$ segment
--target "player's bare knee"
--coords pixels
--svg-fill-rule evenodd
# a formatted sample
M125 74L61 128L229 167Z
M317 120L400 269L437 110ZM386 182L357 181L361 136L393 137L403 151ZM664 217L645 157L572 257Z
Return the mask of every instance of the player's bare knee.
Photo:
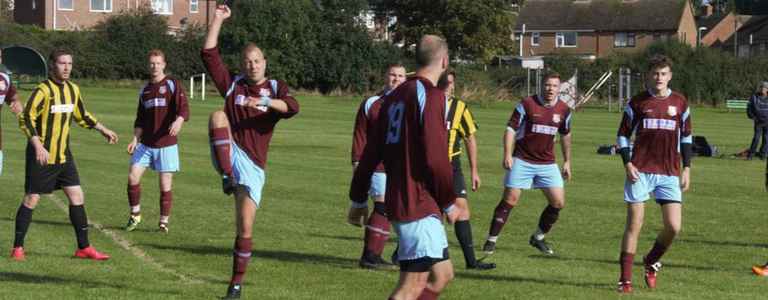
M210 125L212 128L216 128L227 127L229 123L226 115L223 111L219 110L220 111L215 111L210 114Z
M553 207L559 209L563 209L565 205L565 201L563 200L555 200L557 201L553 201L549 204Z
M39 201L40 197L40 195L36 194L27 194L26 196L25 194L23 201L23 205L27 207L27 208L34 209L37 205Z

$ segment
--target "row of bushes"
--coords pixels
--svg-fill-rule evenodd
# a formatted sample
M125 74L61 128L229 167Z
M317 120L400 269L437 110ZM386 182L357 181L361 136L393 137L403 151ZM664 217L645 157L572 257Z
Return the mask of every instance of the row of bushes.
M293 87L326 93L339 90L360 93L375 89L381 86L385 66L401 57L400 50L388 44L373 41L355 19L356 15L345 9L317 9L311 0L299 1L240 1L223 28L220 40L220 47L225 60L233 69L239 67L239 51L247 41L255 41L264 51L269 63L268 76L285 80ZM166 18L152 13L147 8L113 16L89 31L47 31L34 26L19 25L0 19L0 45L22 45L32 47L45 55L55 48L65 48L74 52L75 59L74 78L102 80L145 79L147 66L145 57L148 50L155 48L163 49L168 57L168 72L180 78L205 72L199 54L204 39L205 27L191 25L175 35L168 34ZM367 2L358 0L336 0L328 2L346 7L353 4L360 5Z
M611 90L613 99L617 99L618 71L620 67L632 69L632 94L644 89L644 79L648 58L655 54L666 54L673 62L673 78L670 84L672 88L685 94L692 103L716 106L723 106L726 99L739 98L747 98L754 93L759 82L768 80L768 56L762 56L747 58L735 58L733 53L711 48L695 48L676 42L660 42L652 45L643 52L636 54L615 54L592 62L573 56L553 56L545 58L545 68L560 73L565 81L578 71L578 86L581 93L585 92L607 71L613 71L613 75L607 84L595 93L592 103L606 101L608 97L608 85L613 85ZM459 94L471 101L493 101L516 100L526 95L527 71L519 67L471 65L457 65Z

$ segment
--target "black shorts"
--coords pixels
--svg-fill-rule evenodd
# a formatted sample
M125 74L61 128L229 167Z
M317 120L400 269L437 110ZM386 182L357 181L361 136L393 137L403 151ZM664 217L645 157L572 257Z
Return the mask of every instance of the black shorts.
M403 260L399 262L401 272L412 272L417 273L428 272L434 264L450 259L447 246L443 251L443 257L441 258L424 257L416 259L410 260Z
M25 194L49 194L63 187L76 186L80 185L79 177L74 159L68 149L66 151L66 162L62 164L50 164L42 166L37 162L34 147L29 143L26 150L25 181Z
M467 192L465 182L465 180L461 166L461 161L458 155L453 158L451 162L453 171L453 188L454 192L458 198L467 198Z

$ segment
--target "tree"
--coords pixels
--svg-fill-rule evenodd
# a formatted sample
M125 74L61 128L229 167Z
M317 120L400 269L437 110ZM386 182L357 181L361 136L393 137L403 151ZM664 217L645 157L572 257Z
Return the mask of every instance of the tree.
M13 19L13 13L14 1L12 0L0 0L0 18L4 19L8 21L12 21Z
M515 16L511 9L511 4L515 1L505 0L489 0L483 1L461 0L373 0L370 5L380 14L389 14L396 17L397 21L393 29L396 41L402 41L407 46L414 45L423 34L436 34L444 36L449 44L452 55L459 58L489 62L493 57L507 52L512 44L511 36L515 20Z

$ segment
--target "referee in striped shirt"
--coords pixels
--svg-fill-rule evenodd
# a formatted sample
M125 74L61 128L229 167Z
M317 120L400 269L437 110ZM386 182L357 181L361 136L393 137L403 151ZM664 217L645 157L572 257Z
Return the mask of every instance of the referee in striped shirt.
M20 118L20 127L28 138L26 157L25 195L16 215L14 244L11 255L16 260L24 260L24 239L31 221L32 214L42 194L49 194L58 189L62 189L69 200L69 217L74 228L78 247L73 256L80 258L99 260L107 260L109 256L99 252L91 246L88 240L88 224L84 204L84 197L75 163L69 147L70 124L73 120L82 127L99 131L106 139L109 144L117 144L118 136L100 123L85 108L79 87L69 80L73 64L73 54L65 50L54 50L49 57L49 64L52 68L49 79L39 84L26 104Z
M452 70L448 70L438 83L438 87L444 90L447 103L446 107L447 111L446 120L449 131L448 139L449 158L451 162L453 171L453 187L457 198L455 204L463 209L454 225L455 233L463 252L467 269L483 270L493 269L497 266L492 263L484 263L476 260L473 242L466 188L464 176L461 167L460 155L462 151L461 146L461 140L465 141L471 170L472 190L476 191L481 183L477 168L477 147L475 135L477 128L474 118L465 102L454 96L456 73Z

